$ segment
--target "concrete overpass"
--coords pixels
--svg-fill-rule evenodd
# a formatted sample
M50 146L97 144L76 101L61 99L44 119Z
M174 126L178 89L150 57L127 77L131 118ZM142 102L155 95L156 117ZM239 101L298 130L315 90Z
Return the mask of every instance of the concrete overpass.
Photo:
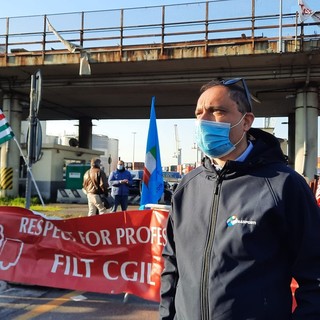
M8 115L15 132L19 132L19 120L28 118L29 112L30 77L39 69L43 75L42 100L38 116L40 120L56 120L79 119L79 142L81 147L90 147L91 119L141 119L149 117L151 97L156 96L157 118L193 118L200 86L215 77L227 78L244 77L251 92L262 102L253 104L256 117L289 116L289 159L298 171L311 179L316 172L317 150L317 121L319 109L318 102L320 74L319 36L317 32L318 23L300 23L296 12L261 16L256 15L253 0L248 15L239 17L231 16L213 17L215 1L207 1L202 3L183 5L73 13L61 15L22 17L0 19L5 28L0 35L3 51L0 57L0 86L2 93L4 113ZM175 21L167 18L172 10L191 10L193 18ZM95 17L117 17L118 23L109 22L93 27L89 22ZM89 60L91 75L79 75L80 58ZM52 31L50 24L67 43L76 44L75 50L68 50ZM62 20L77 21L78 27L61 25ZM18 24L25 22L25 30L18 32L10 32ZM139 15L146 17L157 13L160 20L139 19ZM126 23L126 16L137 16L133 23ZM38 27L27 30L31 22Z

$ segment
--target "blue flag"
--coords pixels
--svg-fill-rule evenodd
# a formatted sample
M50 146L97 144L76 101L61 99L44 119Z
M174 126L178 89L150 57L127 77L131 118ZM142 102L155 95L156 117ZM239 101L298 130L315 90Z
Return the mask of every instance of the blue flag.
M142 189L140 205L140 209L144 208L146 204L157 204L161 197L164 191L164 186L162 170L160 152L156 120L155 107L155 97L152 97L151 111L147 142L145 162L143 177L142 182Z

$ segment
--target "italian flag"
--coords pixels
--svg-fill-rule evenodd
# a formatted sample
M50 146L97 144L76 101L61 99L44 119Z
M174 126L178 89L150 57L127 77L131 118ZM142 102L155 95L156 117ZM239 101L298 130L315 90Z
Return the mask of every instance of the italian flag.
M2 111L0 109L0 145L7 141L8 141L14 137L14 134L4 115Z
M162 170L158 137L155 109L155 97L152 98L150 117L149 129L148 133L147 142L144 171L142 181L142 189L140 203L140 209L144 208L146 204L157 204L163 193L164 188L164 184Z

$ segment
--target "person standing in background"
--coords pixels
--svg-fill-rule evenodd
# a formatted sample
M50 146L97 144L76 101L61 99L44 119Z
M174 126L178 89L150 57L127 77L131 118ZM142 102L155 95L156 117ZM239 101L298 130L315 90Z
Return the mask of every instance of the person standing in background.
M101 168L101 160L98 158L92 158L91 161L91 168L85 172L83 179L83 188L86 193L88 201L88 216L95 215L97 210L99 214L107 213L107 209L105 208L100 196L102 194L107 194L108 190L108 181L105 172Z
M111 188L111 196L114 198L115 202L110 212L116 212L119 205L121 206L121 210L123 211L127 210L128 204L129 188L132 184L132 177L129 171L125 169L124 163L122 160L118 160L117 169L110 174L108 181Z

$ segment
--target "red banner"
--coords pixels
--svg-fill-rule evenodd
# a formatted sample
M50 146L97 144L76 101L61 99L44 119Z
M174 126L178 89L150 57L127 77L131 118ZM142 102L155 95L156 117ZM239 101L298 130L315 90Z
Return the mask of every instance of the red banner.
M77 290L97 292L109 294L130 293L149 300L159 301L160 283L160 277L163 266L161 254L166 241L166 224L168 212L159 210L145 210L127 211L89 217L66 219L52 219L23 208L15 207L0 207L0 279L13 282Z

